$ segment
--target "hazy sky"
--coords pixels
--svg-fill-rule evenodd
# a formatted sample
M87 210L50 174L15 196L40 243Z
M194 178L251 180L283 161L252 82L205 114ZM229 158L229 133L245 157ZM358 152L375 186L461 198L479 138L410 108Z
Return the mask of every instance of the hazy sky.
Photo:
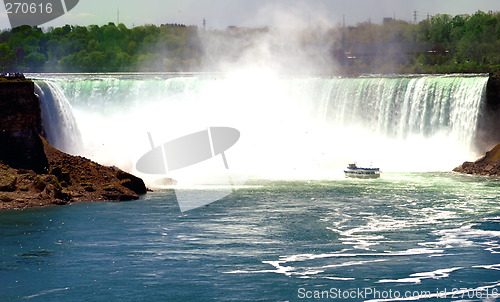
M255 27L259 26L288 25L292 23L307 24L314 24L319 22L334 25L341 24L344 14L347 26L370 20L375 23L380 23L383 17L394 17L409 21L413 21L413 11L417 10L417 21L425 19L428 14L433 15L443 13L454 15L459 14L472 14L479 10L486 11L500 11L500 0L277 0L273 1L265 0L122 0L80 0L79 4L67 14L42 26L61 26L65 24L79 25L104 24L117 21L117 8L120 13L120 22L128 26L148 24L177 23L201 26L204 18L207 22L207 28L221 29L230 25ZM10 27L4 5L0 7L0 28L5 29Z

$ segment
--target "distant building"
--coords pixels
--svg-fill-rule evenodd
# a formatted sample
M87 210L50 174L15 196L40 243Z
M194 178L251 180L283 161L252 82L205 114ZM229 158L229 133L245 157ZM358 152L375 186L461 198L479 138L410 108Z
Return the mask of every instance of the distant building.
M391 22L394 21L394 18L390 17L385 17L387 18L383 18L383 24L386 24Z

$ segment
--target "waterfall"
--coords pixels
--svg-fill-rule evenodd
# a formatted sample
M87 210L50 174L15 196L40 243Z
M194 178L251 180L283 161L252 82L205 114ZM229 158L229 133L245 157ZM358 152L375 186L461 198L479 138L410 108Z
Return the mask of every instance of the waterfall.
M81 139L77 124L73 114L72 108L64 94L58 86L54 82L41 80L35 80L35 92L38 96L40 100L42 119L42 125L48 142L52 145L60 150L70 154L77 154L81 148Z
M362 127L370 133L404 141L408 136L419 136L423 138L428 138L440 133L453 139L460 148L469 148L473 147L481 106L484 102L488 76L433 76L406 78L375 78L333 79L329 81L321 81L320 86L312 88L322 92L321 102L319 112L321 118L340 127L346 128L355 125Z
M488 77L484 75L458 75L344 78L282 77L266 72L205 75L139 74L117 75L67 76L46 84L52 92L64 93L71 105L82 134L83 145L79 153L107 164L114 164L133 172L136 160L150 148L147 132L151 132L158 144L213 126L233 127L241 131L241 139L227 154L233 168L244 173L266 177L328 177L353 160L364 166L372 163L387 171L448 171L465 160L475 160L479 155L475 148L475 137L484 102Z

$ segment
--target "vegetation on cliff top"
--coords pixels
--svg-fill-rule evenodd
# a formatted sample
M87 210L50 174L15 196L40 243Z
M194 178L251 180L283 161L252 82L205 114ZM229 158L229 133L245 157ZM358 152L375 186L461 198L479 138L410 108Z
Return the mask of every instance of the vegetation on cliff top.
M199 71L208 66L216 66L209 61L222 54L230 58L241 56L242 49L253 44L244 39L266 34L273 29L251 29L229 28L224 31L203 30L196 27L176 24L157 25L147 25L129 28L122 24L111 23L101 26L66 26L45 31L37 27L23 26L0 33L0 71L49 72L101 72L124 71ZM485 13L480 11L472 15L436 15L417 24L394 20L382 24L362 23L355 27L328 29L320 34L315 27L297 32L299 46L309 57L319 54L307 52L311 37L320 36L320 43L330 50L322 55L330 57L332 63L349 72L367 72L440 73L463 72L491 72L500 73L500 12ZM222 38L226 41L216 47L208 45L211 37ZM298 51L292 47L281 47L278 51Z

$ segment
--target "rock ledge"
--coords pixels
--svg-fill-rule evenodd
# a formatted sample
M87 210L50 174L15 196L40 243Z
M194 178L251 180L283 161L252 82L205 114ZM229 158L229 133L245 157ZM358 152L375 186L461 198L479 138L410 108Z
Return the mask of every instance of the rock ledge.
M465 162L461 165L455 168L453 171L467 174L484 175L491 176L500 177L500 144L497 144L494 148L487 152L484 157L481 158L474 162Z
M43 146L49 164L47 173L38 174L31 170L13 168L0 161L0 210L13 209L22 209L26 208L68 204L72 202L87 201L125 201L138 199L140 194L146 194L146 186L142 180L115 167L108 167L100 165L86 158L69 155L58 150L51 146L42 138Z

